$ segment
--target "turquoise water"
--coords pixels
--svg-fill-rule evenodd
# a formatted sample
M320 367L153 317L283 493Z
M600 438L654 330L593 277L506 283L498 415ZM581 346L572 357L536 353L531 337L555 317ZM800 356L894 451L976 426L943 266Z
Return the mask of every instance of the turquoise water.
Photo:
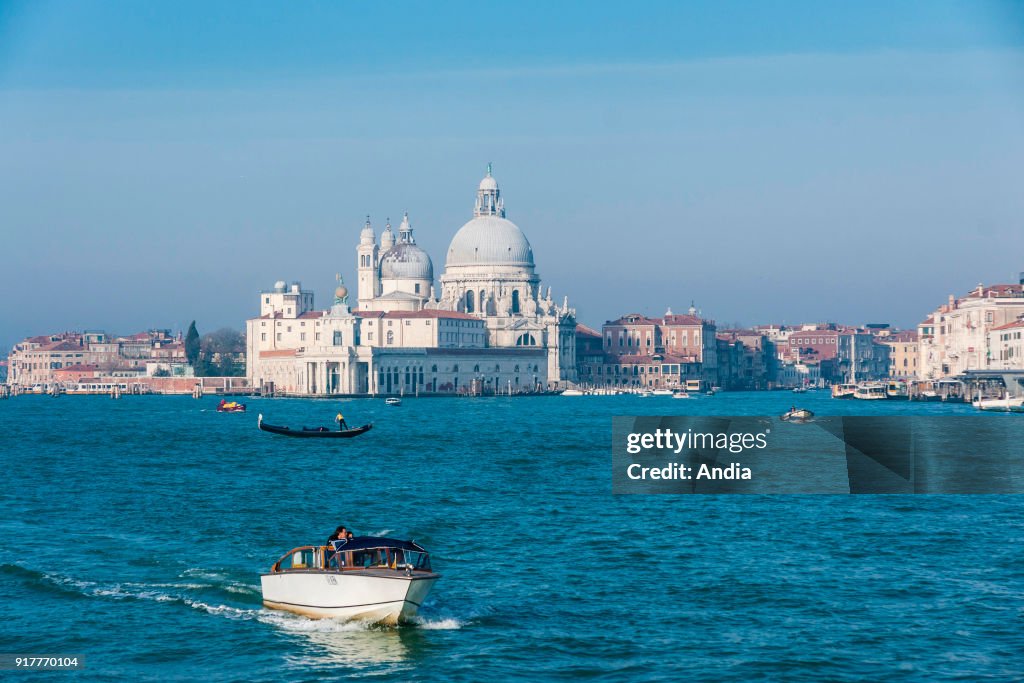
M831 400L818 392L797 397L787 393L728 393L686 401L633 397L409 399L398 409L370 399L343 401L349 423L376 422L368 435L346 442L293 440L256 431L256 413L277 424L329 424L340 402L251 399L248 415L217 414L214 400L179 397L22 397L0 402L3 548L0 552L1 652L84 655L90 680L311 680L373 673L406 680L566 679L645 680L1012 680L1024 677L1024 521L1018 497L1002 496L611 496L610 417L619 414L780 414L795 401L822 414L974 414L969 406ZM363 532L415 539L432 551L434 568L443 574L414 625L390 630L306 619L261 608L258 575L291 546L323 541L339 522Z

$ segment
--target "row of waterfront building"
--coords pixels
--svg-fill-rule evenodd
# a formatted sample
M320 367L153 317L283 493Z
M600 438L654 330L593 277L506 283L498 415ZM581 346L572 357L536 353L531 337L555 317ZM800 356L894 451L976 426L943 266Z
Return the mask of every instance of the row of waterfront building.
M696 384L734 389L763 389L889 378L934 380L971 370L1024 369L1021 333L1024 329L1024 284L981 286L961 298L951 297L913 331L892 330L888 325L845 326L833 323L755 326L748 329L719 328L692 305L684 315L667 312L658 318L633 313L605 323L599 331L579 324L566 296L558 303L536 273L533 250L521 229L508 219L499 187L489 168L479 185L472 218L454 233L437 286L431 257L417 245L408 214L395 232L388 223L379 236L368 218L356 246L357 302L353 308L341 276L330 308L317 309L313 293L285 280L260 293L259 314L246 321L246 389L281 395L338 395L424 393L532 393L578 386L617 388L672 388ZM186 387L191 376L180 335L159 331L114 339L103 333L68 333L27 339L17 344L8 359L8 382L17 385L48 385L115 377L172 377L180 381L167 387Z

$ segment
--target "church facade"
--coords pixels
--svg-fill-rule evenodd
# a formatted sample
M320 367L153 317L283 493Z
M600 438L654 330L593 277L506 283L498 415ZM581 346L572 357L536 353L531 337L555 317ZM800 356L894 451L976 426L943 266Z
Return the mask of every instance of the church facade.
M261 316L247 321L248 373L252 385L284 394L315 395L417 393L519 393L562 388L576 381L575 313L565 297L559 306L552 300L550 288L543 292L528 239L506 216L501 192L489 169L479 185L473 217L457 231L449 246L439 289L435 284L431 257L417 245L408 215L404 216L396 235L389 223L378 240L369 218L361 231L357 252L357 303L354 310L348 305L348 291L339 278L333 306L324 312L314 309L312 295L297 284L276 283L274 290L261 293Z

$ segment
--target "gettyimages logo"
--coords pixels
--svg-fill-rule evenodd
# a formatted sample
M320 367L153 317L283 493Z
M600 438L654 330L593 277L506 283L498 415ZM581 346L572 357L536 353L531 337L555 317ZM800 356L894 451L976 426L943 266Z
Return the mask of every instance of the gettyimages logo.
M820 417L805 423L783 422L773 417L714 417L692 416L617 417L613 419L612 481L615 494L665 493L1024 493L1024 451L1016 446L1024 441L1024 423L982 416L948 416Z

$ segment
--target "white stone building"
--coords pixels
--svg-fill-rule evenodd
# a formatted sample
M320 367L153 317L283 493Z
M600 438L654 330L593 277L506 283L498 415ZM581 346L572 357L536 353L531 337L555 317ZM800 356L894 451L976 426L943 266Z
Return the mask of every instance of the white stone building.
M272 383L275 392L309 395L484 391L519 392L562 387L576 379L575 311L569 308L567 297L560 306L552 302L550 290L543 296L529 241L514 223L506 219L501 193L489 169L479 186L474 217L458 231L450 244L438 298L430 256L416 244L408 214L403 219L396 237L389 223L378 241L369 220L364 224L357 249L357 310L349 310L346 288L340 284L330 311L314 311L312 293L303 291L299 284L277 283L273 291L261 293L261 317L248 321L248 374L254 387Z
M1024 318L1020 318L1012 322L993 328L989 333L989 347L991 354L989 368L995 370L1024 370Z
M998 335L993 335L992 330L1014 322L1024 313L1024 284L1001 284L988 286L980 285L960 299L950 295L948 302L934 311L918 328L919 346L919 378L934 379L962 374L966 370L986 370L1005 367L999 360L997 347Z

